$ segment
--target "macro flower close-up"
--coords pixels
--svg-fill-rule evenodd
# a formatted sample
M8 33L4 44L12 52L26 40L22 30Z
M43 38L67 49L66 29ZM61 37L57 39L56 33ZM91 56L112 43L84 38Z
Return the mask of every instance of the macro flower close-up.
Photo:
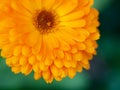
M5 0L1 0L0 9L0 17L0 31L0 42L1 56L5 58L6 63L11 69L15 74L20 73L25 74L23 75L28 75L33 72L35 80L42 78L48 83L51 83L54 79L58 81L59 81L68 76L72 79L76 74L78 72L82 72L83 69L87 69L87 71L90 67L89 61L90 63L90 61L96 53L96 49L98 46L96 42L96 40L98 40L100 36L98 28L99 24L98 17L99 14L97 10L92 7L94 0Z

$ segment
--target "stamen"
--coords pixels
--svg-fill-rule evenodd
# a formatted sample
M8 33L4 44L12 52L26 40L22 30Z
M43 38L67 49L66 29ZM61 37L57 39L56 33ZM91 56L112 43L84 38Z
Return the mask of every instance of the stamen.
M46 33L47 33L51 32L53 27L55 26L55 15L51 12L44 10L38 13L37 14L34 19L34 24L38 31L43 34Z

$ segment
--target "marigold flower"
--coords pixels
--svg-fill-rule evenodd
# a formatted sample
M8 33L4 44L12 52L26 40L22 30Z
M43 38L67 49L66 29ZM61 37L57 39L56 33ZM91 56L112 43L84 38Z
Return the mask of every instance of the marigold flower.
M30 74L33 70L34 74L34 77L36 80L41 78L42 77L48 83L52 82L53 80L54 79L58 81L67 76L68 76L72 79L76 74L76 72L81 72L83 68L88 69L90 68L89 63L89 62L96 53L97 44L96 42L99 38L99 32L97 28L99 26L98 17L98 12L96 9L92 8L93 0L9 0L9 4L5 5L10 8L4 11L6 11L7 15L1 15L5 17L1 19L0 20L0 47L2 50L0 55L6 58L6 64L11 68L14 73L20 73L20 72L26 75ZM0 10L3 11L1 8Z

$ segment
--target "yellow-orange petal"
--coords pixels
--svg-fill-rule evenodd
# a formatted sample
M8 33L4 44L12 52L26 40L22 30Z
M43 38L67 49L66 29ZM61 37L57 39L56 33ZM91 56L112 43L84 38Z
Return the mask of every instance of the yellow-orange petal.
M78 49L75 47L74 47L70 50L72 54L77 53Z
M60 21L69 21L82 18L84 16L84 12L82 11L78 11L71 13L67 15L60 17Z
M68 0L64 0L58 8L56 8L56 12L57 12L59 16L61 16L65 15L70 12L75 8L77 7L78 0L69 0L71 1Z
M85 26L86 22L84 19L80 19L82 20L76 20L63 22L60 23L61 26L68 26L74 28L80 28Z
M68 71L68 75L71 79L72 78L76 75L76 70L72 68L69 68Z
M43 71L42 74L43 78L47 81L49 81L51 77L51 74L49 68L47 71Z
M0 44L1 54L5 59L6 57L6 64L11 68L14 73L18 73L20 72L26 75L30 74L33 69L34 74L34 78L37 80L41 78L43 78L47 83L51 83L54 79L58 81L59 81L68 76L71 78L73 78L77 72L81 72L83 68L88 69L90 68L89 61L94 57L92 56L96 54L96 49L98 46L96 40L99 39L99 32L97 28L100 25L98 21L98 16L99 14L97 10L92 8L91 5L92 5L94 0L3 0L0 4L0 39Z
M21 69L21 67L12 67L12 72L16 73L14 74L20 73Z
M63 63L66 68L70 68L72 66L70 61L66 60L65 59Z
M82 58L82 53L79 52L73 55L73 59L77 61L81 61L83 57Z
M29 64L34 65L36 62L36 58L33 54L32 56L30 56L28 60Z
M15 65L19 64L19 58L15 56L13 56L12 59L12 64L17 64Z
M46 42L47 45L45 46L48 46L49 50L50 49L58 48L59 47L59 43L54 36L54 34L46 34L48 35L44 35L44 37L43 37Z
M13 54L15 56L17 56L21 54L21 49L23 48L19 45L20 46L16 46L14 49Z
M39 9L43 8L42 7L42 0L34 0L35 4L36 2L36 7Z
M39 33L37 31L33 31L35 32L32 32L29 34L28 35L26 39L25 38L25 43L29 46L34 46L36 44L39 37Z
M36 73L40 73L41 71L39 67L39 64L37 62L33 67L33 71Z
M35 72L34 75L34 79L37 80L40 78L41 78L42 74L37 72Z
M79 50L85 50L86 47L84 43L78 43L77 45Z
M57 50L56 53L57 53L57 57L62 59L63 57L64 59L64 52L61 50Z
M54 4L55 2L55 0L43 0L41 1L42 3L42 8L47 9L45 10L50 10Z
M42 47L42 36L39 36L36 44L33 48L32 46L32 53L34 54L38 54L40 51Z
M2 56L8 58L12 56L13 54L13 48L14 46L10 44L6 44L8 45L4 45L1 53Z
M28 61L26 57L22 56L21 58L20 56L19 64L24 66L25 65L26 65Z
M58 76L60 75L59 69L55 66L53 64L50 69L51 69L52 74L57 77Z
M30 54L30 48L27 46L23 46L22 49L22 55L27 56L31 55Z
M49 58L46 58L44 62L45 62L45 65L51 65L53 61L53 60Z
M96 33L92 33L90 36L91 39L93 40L97 40L101 37L100 36L99 32L94 32Z
M40 63L39 62L39 67L41 71L45 71L49 68L47 67L49 66L45 65L44 61Z
M54 60L54 63L56 67L61 68L63 67L63 61L59 59L55 59L57 60Z
M16 3L14 4L19 3L18 5L21 5L24 9L28 10L32 13L35 11L36 7L35 3L34 2L33 4L34 0L28 1L30 0L19 0L15 1Z
M30 66L29 64L25 66L22 66L21 71L23 74L28 75L32 70L31 64Z

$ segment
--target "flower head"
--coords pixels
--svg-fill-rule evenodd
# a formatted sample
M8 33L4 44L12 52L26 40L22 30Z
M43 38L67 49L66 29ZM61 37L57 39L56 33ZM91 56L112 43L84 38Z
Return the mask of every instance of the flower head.
M0 21L0 34L0 47L2 50L1 55L6 58L6 64L11 67L12 71L15 73L20 73L20 72L26 75L30 74L33 70L34 74L34 77L36 80L42 77L43 77L46 82L52 82L53 79L60 80L68 75L71 79L75 76L76 72L81 72L82 68L89 69L89 62L96 53L97 44L95 40L99 39L99 32L97 28L99 26L98 17L98 12L96 9L92 8L91 7L93 3L93 0L10 0L9 4L5 5L10 8L5 12L9 14L4 16L6 17Z

